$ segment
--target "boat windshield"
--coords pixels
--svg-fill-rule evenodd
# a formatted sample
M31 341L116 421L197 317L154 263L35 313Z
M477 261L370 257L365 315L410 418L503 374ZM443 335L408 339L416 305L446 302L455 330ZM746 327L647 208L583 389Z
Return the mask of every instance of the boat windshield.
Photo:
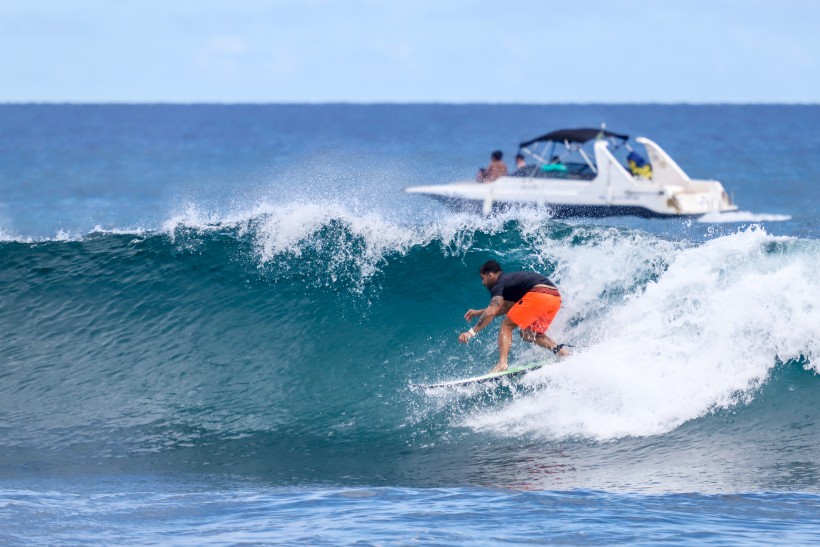
M512 175L539 178L554 178L593 179L598 172L591 151L584 148L587 143L602 139L608 140L615 151L627 142L628 135L614 133L603 129L581 128L579 129L561 129L519 144L519 153L535 160L535 165L529 165L517 171Z

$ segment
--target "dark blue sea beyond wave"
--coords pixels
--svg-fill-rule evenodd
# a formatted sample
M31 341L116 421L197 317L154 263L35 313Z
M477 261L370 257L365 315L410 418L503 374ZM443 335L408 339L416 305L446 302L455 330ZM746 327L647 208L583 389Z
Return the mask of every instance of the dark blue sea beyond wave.
M6 106L0 107L0 240L0 497L7 513L0 537L11 543L232 543L244 541L338 543L561 541L572 543L657 543L671 538L694 543L778 541L810 543L820 535L817 342L820 331L816 183L818 140L801 122L819 117L817 107L557 106ZM404 184L468 178L489 151L561 126L599 125L659 141L693 176L720 178L743 210L731 218L682 221L551 219L546 211L521 210L485 220L401 193ZM578 348L564 362L514 341L512 362L546 361L549 365L515 383L459 390L422 391L413 384L479 374L495 363L494 328L464 347L456 341L465 310L487 302L476 268L490 257L513 269L539 269L559 284L565 303L550 332Z

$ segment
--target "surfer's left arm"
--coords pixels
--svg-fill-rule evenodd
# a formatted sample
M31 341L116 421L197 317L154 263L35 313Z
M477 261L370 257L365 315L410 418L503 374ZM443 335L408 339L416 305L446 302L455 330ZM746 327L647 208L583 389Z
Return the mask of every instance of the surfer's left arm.
M488 306L483 310L481 310L478 321L475 326L460 334L459 339L460 343L465 343L488 325L496 316L500 314L504 303L502 296L497 296L492 298Z

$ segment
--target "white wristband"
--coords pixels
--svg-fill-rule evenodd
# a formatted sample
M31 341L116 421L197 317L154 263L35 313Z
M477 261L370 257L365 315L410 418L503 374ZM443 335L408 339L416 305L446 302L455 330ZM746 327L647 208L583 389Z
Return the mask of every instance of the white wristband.
M475 330L471 327L468 331L468 333L472 336L470 337L475 337L477 334Z

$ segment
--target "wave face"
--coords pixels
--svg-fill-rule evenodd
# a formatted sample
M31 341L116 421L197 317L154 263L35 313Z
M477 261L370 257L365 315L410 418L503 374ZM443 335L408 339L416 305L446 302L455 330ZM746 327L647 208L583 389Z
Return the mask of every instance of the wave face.
M371 212L331 204L263 206L247 214L206 222L191 213L169 220L163 230L129 233L97 232L77 238L1 242L2 272L0 415L3 429L0 468L5 474L117 472L220 472L263 477L275 484L356 483L424 486L454 484L559 488L569 480L576 487L713 491L728 488L817 490L818 470L807 468L819 440L817 363L820 322L818 241L771 235L761 228L742 228L702 243L676 241L631 229L561 223L531 212L486 220L456 214L411 226ZM457 344L464 309L483 306L489 297L476 274L480 264L493 257L508 270L536 269L550 276L560 287L566 303L550 331L556 339L578 345L573 356L527 376L520 384L442 392L422 392L411 384L480 374L495 363L495 327L467 346ZM515 340L511 361L552 360L552 356Z

